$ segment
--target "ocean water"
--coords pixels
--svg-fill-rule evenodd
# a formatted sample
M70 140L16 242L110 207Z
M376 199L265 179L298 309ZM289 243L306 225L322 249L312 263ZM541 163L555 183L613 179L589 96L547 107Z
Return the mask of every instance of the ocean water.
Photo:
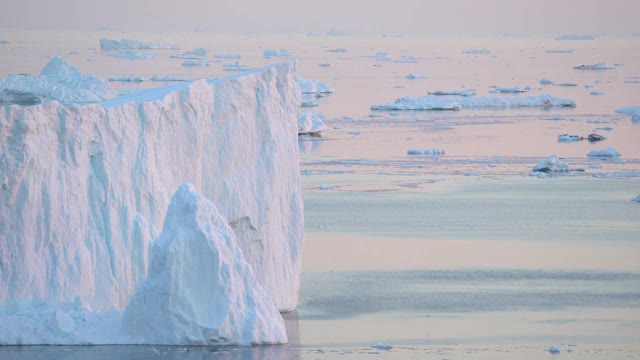
M300 138L301 166L305 205L306 239L299 309L285 315L290 341L286 346L209 348L189 347L0 347L1 359L62 358L280 359L353 358L541 359L555 356L545 350L555 344L562 350L558 356L585 359L640 358L640 205L629 200L640 193L640 125L615 109L640 105L640 37L601 37L594 41L556 41L551 37L418 37L266 35L252 34L83 32L79 31L0 30L0 38L11 42L0 46L0 74L38 73L52 55L62 56L85 72L103 77L138 76L146 80L137 84L113 82L120 91L170 84L147 80L154 76L213 78L236 74L223 69L230 62L257 68L280 59L263 57L264 48L287 48L297 59L301 77L326 82L336 93L319 99L314 110L325 114L329 128L320 138ZM547 94L576 101L576 108L431 111L369 111L370 105L389 103L402 96L423 96L430 90L475 89L477 96L517 97ZM157 59L135 60L116 58L99 49L99 38L127 38L180 45L182 50L154 50ZM542 178L530 176L532 166L553 153L562 158L574 171ZM182 60L168 57L198 47L206 48L212 61L208 67L183 67ZM608 138L602 142L559 143L556 136L565 133L585 136L593 131ZM623 155L616 159L587 158L587 152L612 146ZM443 148L444 156L408 156L407 149ZM518 95L490 93L495 87L531 87L530 92ZM606 62L615 68L601 71L573 70L573 66ZM542 78L578 86L539 85ZM214 59L213 54L240 54L240 59ZM378 343L391 344L391 351L370 347ZM486 49L488 54L468 54L470 49ZM424 76L410 81L407 74ZM590 95L596 89L605 95Z

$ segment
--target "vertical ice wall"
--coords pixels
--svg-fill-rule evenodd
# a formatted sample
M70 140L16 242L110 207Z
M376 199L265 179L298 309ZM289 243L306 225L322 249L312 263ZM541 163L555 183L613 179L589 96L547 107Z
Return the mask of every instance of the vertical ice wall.
M215 204L236 234L239 244L259 281L281 311L296 307L303 236L303 213L299 173L297 135L297 111L300 99L295 62L285 62L233 77L207 82L203 80L159 89L143 90L118 99L98 104L67 107L55 101L31 107L7 106L0 111L0 305L31 302L36 300L69 301L76 299L92 310L124 309L135 287L146 276L150 245L159 235L171 195L181 183L190 182Z

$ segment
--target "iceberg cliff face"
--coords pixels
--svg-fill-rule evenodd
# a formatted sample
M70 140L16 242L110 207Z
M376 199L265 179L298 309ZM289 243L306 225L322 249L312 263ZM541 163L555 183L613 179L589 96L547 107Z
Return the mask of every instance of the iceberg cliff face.
M207 82L203 80L156 89L143 90L99 104L67 107L55 101L29 107L7 106L0 112L0 261L0 307L15 304L23 305L43 300L49 302L74 302L92 311L121 310L127 306L135 288L146 276L151 244L159 235L172 193L183 182L192 183L217 206L221 215L228 220L247 261L278 309L287 310L296 307L303 236L303 212L300 186L296 119L300 98L294 62L285 62L234 77Z

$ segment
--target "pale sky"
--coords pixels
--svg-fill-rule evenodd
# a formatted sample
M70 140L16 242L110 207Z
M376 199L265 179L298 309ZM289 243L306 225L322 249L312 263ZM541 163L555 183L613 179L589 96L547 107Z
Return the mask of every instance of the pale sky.
M515 0L321 0L2 0L0 15L0 27L37 28L78 28L93 29L104 26L119 30L142 31L190 31L196 29L235 32L314 32L323 33L332 28L351 33L395 33L484 35L509 33L550 35L563 33L616 34L627 35L640 32L640 24L637 20L640 9L640 0L541 0L535 1Z

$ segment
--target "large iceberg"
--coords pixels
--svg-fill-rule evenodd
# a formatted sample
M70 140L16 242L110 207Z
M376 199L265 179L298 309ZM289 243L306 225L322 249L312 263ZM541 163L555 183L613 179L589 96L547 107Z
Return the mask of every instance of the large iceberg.
M20 75L11 75L4 79L0 79L0 103L9 104L32 105L55 100L64 103L87 103L103 101L117 96L116 90L106 81L93 75L84 75L80 73L79 69L60 57L53 57L43 69L38 76Z
M575 107L575 102L571 100L559 98L547 95L539 95L541 96L521 97L490 97L446 98L434 96L427 96L415 98L407 97L398 98L394 103L378 105L372 105L370 110L458 110L464 108L502 108L525 107L540 107L544 108L551 107Z
M97 313L125 309L136 287L147 275L150 249L160 233L172 192L182 183L192 183L215 204L235 235L238 245L260 284L271 297L276 308L282 311L294 309L297 305L303 238L303 217L297 137L297 116L300 97L295 61L273 65L233 77L208 81L204 80L130 92L125 96L97 104L67 106L56 101L28 107L9 105L0 114L0 236L0 311L16 308L34 310L38 303L68 304ZM68 317L61 315L58 328L67 331Z
M119 41L115 40L102 38L100 41L100 47L102 50L137 49L147 50L150 49L161 49L178 50L179 46L176 44L161 44L128 39L123 39Z

